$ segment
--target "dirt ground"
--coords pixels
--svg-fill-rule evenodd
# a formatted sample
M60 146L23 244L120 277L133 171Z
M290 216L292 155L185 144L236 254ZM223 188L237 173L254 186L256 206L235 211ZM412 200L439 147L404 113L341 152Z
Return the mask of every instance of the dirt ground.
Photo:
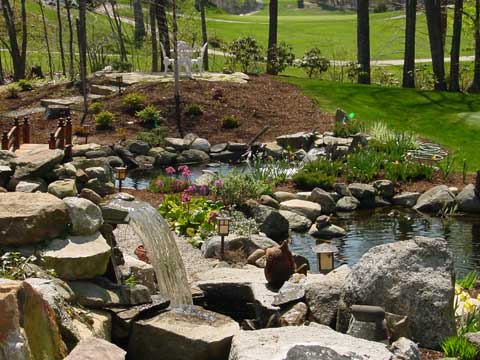
M259 76L244 84L187 80L181 82L182 106L183 110L189 104L197 104L203 109L203 114L192 118L182 113L182 126L185 133L194 132L199 136L207 138L212 144L229 141L248 142L266 125L271 128L259 141L273 141L276 136L301 131L310 131L315 129L322 132L331 129L333 116L320 110L313 101L294 86L274 79L268 76ZM115 131L95 131L94 126L90 127L93 134L89 137L89 141L104 144L110 144L119 140L118 129L123 129L129 139L134 137L137 132L145 130L137 123L137 117L125 113L123 106L123 97L129 93L140 93L145 96L147 105L153 104L158 108L164 119L161 125L167 127L169 136L178 136L174 108L173 83L147 83L130 86L122 95L112 95L101 100L104 109L116 114ZM74 89L67 89L65 85L56 85L36 89L30 92L22 92L19 99L11 100L0 98L0 111L5 112L27 107L38 107L41 98L52 98L75 94ZM43 120L43 114L35 114L30 116L32 124L32 142L46 143L50 132L55 131L57 120ZM237 129L227 130L222 128L221 121L225 115L233 115L240 120L240 125ZM0 127L1 131L10 130L11 121L1 120ZM72 117L74 127L79 125L79 114L74 113ZM86 124L94 125L94 117L88 117ZM95 81L101 84L102 78Z

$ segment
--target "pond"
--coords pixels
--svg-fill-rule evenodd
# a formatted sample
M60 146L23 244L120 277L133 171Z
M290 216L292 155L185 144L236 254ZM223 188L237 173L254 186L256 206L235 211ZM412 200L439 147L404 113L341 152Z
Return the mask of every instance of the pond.
M361 256L371 248L375 246L393 242L413 239L416 236L439 237L446 238L453 254L457 276L462 276L472 270L480 268L480 216L457 216L447 220L418 213L412 210L388 208L381 208L373 210L364 210L351 213L340 213L333 219L333 223L342 227L347 231L347 235L340 239L335 239L330 241L340 250L336 256L336 267L345 264L351 266L358 262ZM292 233L290 249L295 252L306 257L309 261L313 272L317 272L318 266L317 259L311 248L321 241L306 234Z

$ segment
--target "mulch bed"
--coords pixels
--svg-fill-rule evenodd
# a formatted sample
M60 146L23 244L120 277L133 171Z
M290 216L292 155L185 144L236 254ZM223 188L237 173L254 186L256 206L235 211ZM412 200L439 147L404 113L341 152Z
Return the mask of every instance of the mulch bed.
M250 140L267 125L271 128L259 141L271 141L280 135L302 131L316 130L322 132L332 128L333 116L320 110L313 100L306 96L296 87L268 76L253 77L247 84L186 80L181 82L182 107L191 104L197 104L203 109L203 114L196 117L188 117L182 114L182 125L185 133L192 132L209 140L212 144L229 141L246 142ZM138 119L134 116L127 114L123 111L123 99L126 94L134 92L144 94L148 104L153 104L160 110L165 120L161 125L167 127L169 136L178 136L175 117L174 90L172 83L147 83L130 86L122 95L112 95L101 100L104 109L113 112L116 116L116 130L122 128L128 138L134 138L139 131L145 130L136 123ZM75 89L68 89L65 85L44 86L29 92L21 93L19 100L0 99L0 111L5 112L22 108L39 106L40 99L75 95ZM43 120L43 114L30 115L32 126L32 142L46 143L50 132L56 130L57 120ZM112 144L119 140L119 135L115 130L107 131L97 131L91 126L93 132L88 141L103 144ZM241 125L236 129L226 130L221 127L221 120L226 115L233 115L240 120ZM0 121L0 131L10 130L11 121ZM74 112L72 119L74 127L79 125L80 115ZM94 126L94 120L89 118L86 123ZM218 99L214 94L222 94ZM101 84L102 79L95 80Z

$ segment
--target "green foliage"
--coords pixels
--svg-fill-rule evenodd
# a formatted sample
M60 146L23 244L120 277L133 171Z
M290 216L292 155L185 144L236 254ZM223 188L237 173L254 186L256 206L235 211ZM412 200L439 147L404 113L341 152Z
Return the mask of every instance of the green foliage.
M233 171L220 179L221 186L214 186L212 189L216 195L222 199L223 204L228 207L241 206L245 204L247 200L251 199L255 200L259 199L261 195L272 193L272 185L255 178L248 174Z
M438 165L442 174L443 180L447 181L450 175L454 169L457 159L454 155L449 155L446 157L438 163Z
M131 72L133 68L133 64L129 62L123 61L119 59L115 59L112 63L111 65L113 69L114 70L120 72Z
M292 48L292 46L284 42L279 42L281 43L269 49L271 60L269 66L276 74L284 71L288 66L292 66L294 62L295 58Z
M139 140L143 141L147 143L152 147L163 146L165 142L165 138L167 134L167 129L162 127L158 127L151 130L137 133L137 140Z
M305 172L301 171L293 176L293 180L298 187L304 189L308 190L312 190L315 188L319 187L323 189L331 189L336 180L336 177L319 172Z
M34 256L26 257L17 252L5 252L0 258L0 278L5 278L13 280L24 280L30 276L29 272L26 267L30 264L34 262L35 258Z
M101 112L95 116L96 128L99 130L105 130L112 129L114 126L115 119L115 115L112 113L108 111L103 111Z
M133 274L132 274L124 281L125 285L126 285L131 288L135 287L137 284L137 280Z
M183 203L179 195L167 195L159 208L159 212L174 228L178 234L190 237L193 245L200 247L205 239L213 234L215 230L215 219L219 212L223 207L222 203L218 201L212 201L202 197L195 197L187 204Z
M231 211L228 216L231 218L230 231L232 233L245 236L249 236L253 234L258 234L260 230L259 231L258 225L255 220L256 219L251 218L247 218L242 212L238 211Z
M255 179L262 182L271 184L274 186L285 182L288 178L290 172L295 165L290 161L286 159L278 160L268 159L264 160L262 159L256 158L249 161L248 166L249 174Z
M6 87L6 91L5 98L8 99L17 99L19 98L19 94L21 90L19 86L18 85L14 83Z
M240 125L240 120L233 115L225 115L222 119L222 127L225 129L231 129L238 128Z
M132 114L134 114L144 109L146 100L145 96L142 95L137 93L131 93L127 95L126 95L123 100L124 109L127 113Z
M29 81L25 79L22 79L17 82L17 83L22 92L31 91L33 90L33 84Z
M195 104L188 104L185 110L185 114L188 116L193 117L199 116L203 114L203 112L200 106L199 105L194 103Z
M257 43L256 39L250 36L246 36L244 37L240 37L232 41L227 47L226 51L232 55L227 59L231 68L233 72L238 63L245 74L251 72L258 67L258 62L262 61L262 50L261 46Z
M457 281L457 283L461 288L469 290L473 289L475 287L478 277L478 273L474 270L470 272L465 276L465 277Z
M347 157L346 163L344 167L347 178L351 181L369 182L373 180L379 173L382 167L384 156L384 154L375 151L370 149L365 149L365 150L356 152L349 155Z
M478 353L478 351L475 345L471 344L466 338L462 337L458 337L449 337L442 342L441 346L444 353L445 357L454 357L458 358L462 360L475 360Z
M334 135L337 137L342 137L346 138L359 133L362 131L362 127L359 120L355 119L348 119L350 120L342 121L335 121L334 128Z
M102 103L98 102L92 102L94 103L90 104L89 109L93 114L98 114L103 110L103 106Z
M295 65L300 68L303 69L309 78L316 77L322 73L327 71L330 65L329 60L322 56L320 48L312 48L307 50L302 58L297 61Z
M136 115L140 120L140 123L145 126L153 127L157 127L161 119L160 113L154 105L149 105L142 110L137 112Z
M417 162L406 160L401 162L397 161L392 161L385 163L384 168L385 178L395 183L399 181L403 182L423 179L430 180L432 179L434 170L431 166Z

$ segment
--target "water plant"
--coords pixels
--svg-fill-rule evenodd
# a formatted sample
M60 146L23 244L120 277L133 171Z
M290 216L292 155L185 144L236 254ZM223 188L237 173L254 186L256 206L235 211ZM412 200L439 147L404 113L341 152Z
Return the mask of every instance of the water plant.
M271 159L265 159L255 158L248 161L246 169L250 175L252 177L258 181L261 181L276 186L287 181L290 175L297 165L286 159L275 160L270 158Z
M441 172L444 181L447 181L450 175L454 169L457 159L454 155L450 154L449 155L439 162L438 161L438 166Z
M458 358L462 360L475 360L477 356L478 352L477 348L465 338L460 336L454 336L446 339L442 342L441 346L445 356L446 357Z

